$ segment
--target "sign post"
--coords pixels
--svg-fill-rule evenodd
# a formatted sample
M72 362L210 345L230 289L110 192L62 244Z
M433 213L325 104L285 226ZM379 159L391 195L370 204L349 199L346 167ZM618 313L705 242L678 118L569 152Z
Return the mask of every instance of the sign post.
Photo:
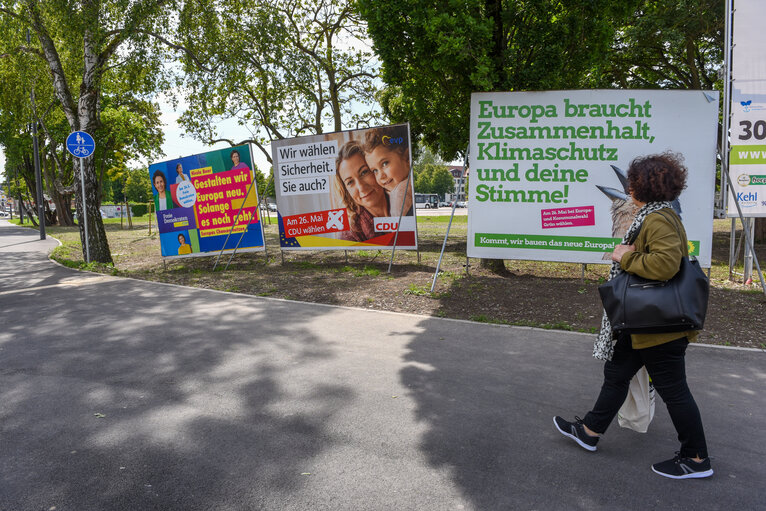
M95 141L91 135L82 131L71 132L66 141L67 150L75 157L80 159L80 172L82 200L82 207L84 231L86 254L86 263L90 264L90 257L87 216L85 194L84 167L84 159L93 154L95 150Z

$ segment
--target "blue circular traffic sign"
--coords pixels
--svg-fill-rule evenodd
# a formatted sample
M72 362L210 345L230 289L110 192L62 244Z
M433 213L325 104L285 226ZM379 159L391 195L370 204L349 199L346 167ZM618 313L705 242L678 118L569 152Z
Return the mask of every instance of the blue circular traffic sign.
M83 158L90 156L95 150L95 141L91 135L83 131L74 131L67 137L66 142L67 149L74 157Z

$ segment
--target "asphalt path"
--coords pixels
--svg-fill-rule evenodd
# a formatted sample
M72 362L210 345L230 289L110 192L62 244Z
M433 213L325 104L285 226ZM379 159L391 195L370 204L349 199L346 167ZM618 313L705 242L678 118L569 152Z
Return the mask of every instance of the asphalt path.
M651 473L650 464L671 457L678 448L673 427L661 401L648 433L640 434L612 425L594 453L585 452L553 429L552 415L583 416L597 396L602 365L591 357L592 335L488 325L426 317L293 302L152 283L75 271L50 262L45 255L56 243L0 219L0 510L523 510L766 509L766 352L693 346L689 348L687 373L705 424L715 475L705 480L672 481Z

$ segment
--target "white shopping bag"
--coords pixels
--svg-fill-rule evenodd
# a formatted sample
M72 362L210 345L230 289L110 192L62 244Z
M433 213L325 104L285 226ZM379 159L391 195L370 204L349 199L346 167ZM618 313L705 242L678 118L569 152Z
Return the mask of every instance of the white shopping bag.
M641 433L647 432L649 424L653 418L655 410L655 390L651 382L646 368L642 367L636 374L631 381L627 398L618 412L618 422L620 426L634 430Z

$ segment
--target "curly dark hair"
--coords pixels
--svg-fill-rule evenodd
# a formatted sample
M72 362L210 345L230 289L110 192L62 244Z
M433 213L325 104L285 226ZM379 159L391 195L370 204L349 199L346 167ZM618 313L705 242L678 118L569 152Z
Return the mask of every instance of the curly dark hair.
M647 202L671 201L677 198L685 188L688 171L683 162L684 158L681 154L668 151L660 154L637 157L631 162L627 173L629 188L632 194L638 201Z
M167 179L163 172L161 170L157 170L153 175L152 180L152 185L154 185L154 182L157 177L161 177L164 183L165 183L165 187L167 188Z

